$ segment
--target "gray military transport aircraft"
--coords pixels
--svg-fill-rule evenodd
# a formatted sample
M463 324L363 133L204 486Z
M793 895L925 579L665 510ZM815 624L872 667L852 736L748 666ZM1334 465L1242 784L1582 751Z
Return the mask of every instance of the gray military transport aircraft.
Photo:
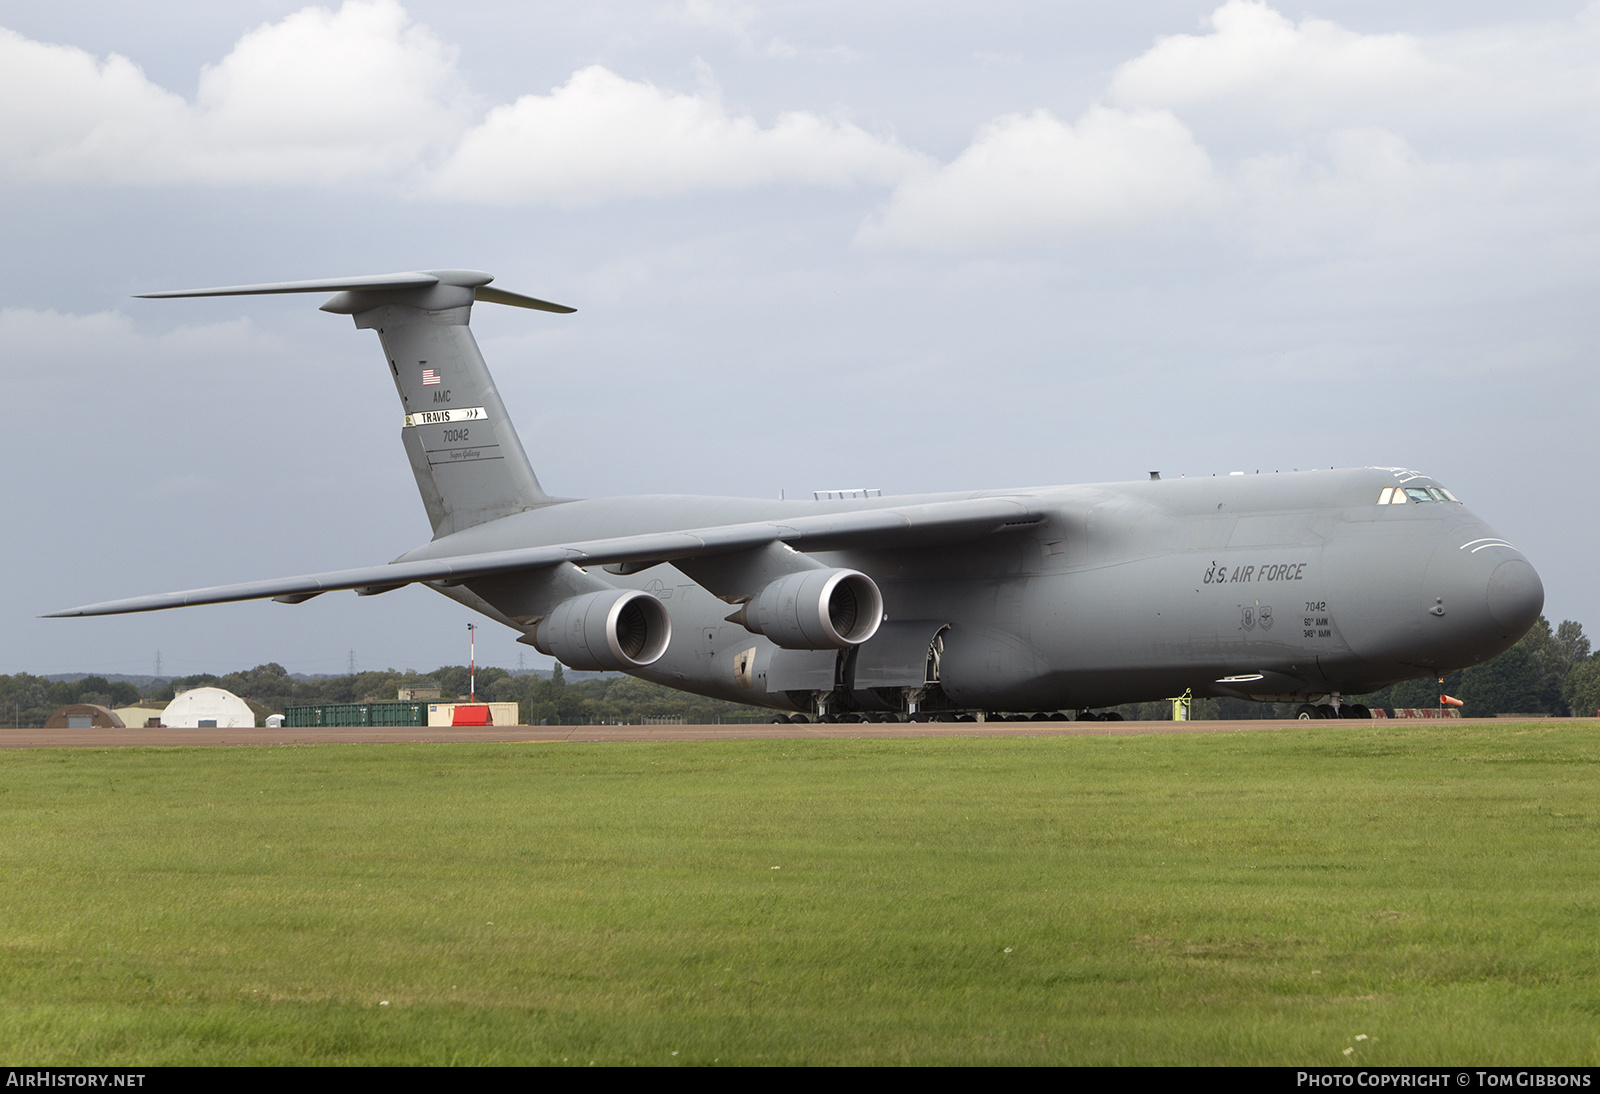
M573 309L493 288L485 272L438 271L151 293L149 298L333 292L321 310L353 316L356 328L376 330L404 410L401 438L434 532L433 540L384 565L126 599L78 607L55 616L92 616L264 598L294 604L335 589L370 596L420 582L521 633L520 640L578 670L618 670L678 689L793 713L793 720L881 720L1074 710L1092 720L1096 708L1183 694L1301 702L1301 718L1371 717L1340 697L1485 661L1526 633L1543 607L1543 584L1526 558L1436 481L1413 470L1381 467L1187 478L904 496L782 501L669 495L575 500L548 496L535 475L468 326L475 301L566 313Z

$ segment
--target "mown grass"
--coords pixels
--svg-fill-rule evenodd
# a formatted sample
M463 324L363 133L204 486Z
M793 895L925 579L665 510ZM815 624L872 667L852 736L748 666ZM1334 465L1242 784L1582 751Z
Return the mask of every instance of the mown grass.
M346 1063L1453 1063L1600 1063L1600 735L1589 723L1491 726L1331 727L1218 735L1111 738L746 741L725 743L348 746L174 750L42 750L0 753L0 1059L19 1064Z

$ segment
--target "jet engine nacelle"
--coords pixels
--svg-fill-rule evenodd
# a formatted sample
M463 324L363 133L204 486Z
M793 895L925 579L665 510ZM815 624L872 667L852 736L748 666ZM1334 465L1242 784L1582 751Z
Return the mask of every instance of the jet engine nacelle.
M883 598L876 584L864 574L850 569L814 569L791 574L771 582L744 607L742 623L749 629L765 636L777 645L789 649L849 648L868 641L878 629L883 617Z
M538 625L533 636L536 648L574 669L592 671L627 670L652 664L663 655L671 638L670 615L655 596L636 590L613 589L584 594L561 602Z

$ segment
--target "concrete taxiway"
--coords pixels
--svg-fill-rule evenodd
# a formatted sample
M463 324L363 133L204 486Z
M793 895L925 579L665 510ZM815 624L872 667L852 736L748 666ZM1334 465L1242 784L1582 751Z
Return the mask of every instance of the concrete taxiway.
M974 737L1126 736L1184 733L1217 733L1282 730L1288 728L1319 729L1328 732L1374 724L1363 721L1240 720L1236 721L1201 721L867 724L618 726L518 726L475 728L430 727L250 728L0 729L0 748L278 746L324 744L623 742L786 739ZM1453 726L1506 723L1496 719L1452 719L1444 721L1400 720L1381 723L1393 726ZM1594 724L1597 719L1559 719L1564 724Z

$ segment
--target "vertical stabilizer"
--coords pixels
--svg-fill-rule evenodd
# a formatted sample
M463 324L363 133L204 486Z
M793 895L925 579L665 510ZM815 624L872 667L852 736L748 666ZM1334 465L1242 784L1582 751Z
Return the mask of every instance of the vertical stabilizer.
M566 314L575 309L487 286L493 275L472 270L435 270L353 277L143 293L144 298L158 298L334 292L321 310L353 316L357 327L377 331L404 410L402 439L436 537L552 502L537 480L468 326L474 301Z
M433 311L400 304L385 304L354 313L356 326L377 331L405 413L400 434L436 537L551 502L538 482L469 327L470 305Z

